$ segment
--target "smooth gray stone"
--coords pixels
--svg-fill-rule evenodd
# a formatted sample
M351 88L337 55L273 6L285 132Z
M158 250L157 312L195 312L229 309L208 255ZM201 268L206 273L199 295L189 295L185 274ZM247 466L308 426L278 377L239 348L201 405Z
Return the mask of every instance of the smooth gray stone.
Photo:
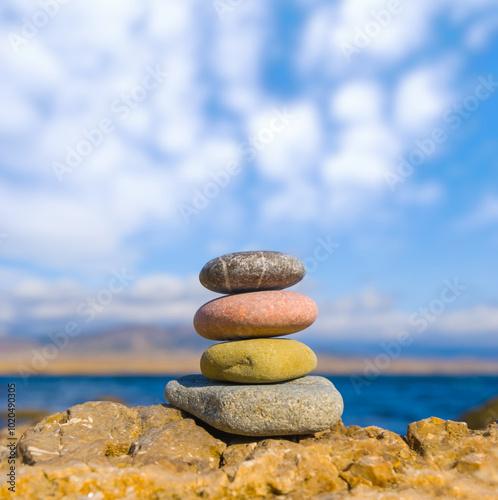
M329 380L316 376L308 376L286 382L271 384L239 384L227 382L219 382L208 379L202 375L188 375L169 382L165 388L165 399L173 405L192 414L213 427L229 433L251 436L269 436L305 434L326 430L338 421L343 411L343 401L340 394Z
M225 294L229 294L265 290L280 290L296 284L302 280L306 273L306 268L303 262L294 256L278 252L268 251L249 251L227 254L216 258L205 264L200 273L199 278L202 285L212 291Z

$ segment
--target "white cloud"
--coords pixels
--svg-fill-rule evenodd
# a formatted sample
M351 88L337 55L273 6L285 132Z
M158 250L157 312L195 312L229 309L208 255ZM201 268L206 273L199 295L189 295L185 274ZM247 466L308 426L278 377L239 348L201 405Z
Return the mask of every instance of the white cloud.
M217 93L222 101L230 105L238 105L237 108L246 113L252 109L248 106L257 100L260 93L260 78L262 67L262 58L267 48L268 34L268 6L261 2L242 2L231 10L222 21L214 18L213 22L216 27L213 37L210 41L208 63L216 78L217 86ZM250 98L245 104L241 96Z
M428 25L430 21L430 2L398 2L396 9L388 9L390 4L384 0L377 0L369 2L367 9L361 0L349 0L341 2L340 13L340 24L334 32L334 45L339 46L343 43L353 43L359 32L367 34L370 41L364 49L368 55L389 60L393 60L405 55L417 47L430 41L427 32Z
M392 299L374 290L361 290L358 294L339 298L332 302L322 306L321 310L327 312L321 314L313 328L317 337L324 338L342 338L346 335L350 338L370 340L375 339L382 340L395 338L402 330L419 337L423 333L437 333L439 338L449 340L471 335L474 340L485 340L495 333L498 327L498 307L488 304L454 308L445 311L431 322L427 322L425 332L420 332L419 326L412 324L410 319L417 311L410 312L397 309ZM417 317L421 319L420 313Z
M191 35L194 29L194 18L192 15L193 2L188 0L181 2L177 2L174 0L153 0L149 3L152 15L147 16L147 33L161 41L165 40L169 42L184 38L185 35Z
M95 320L91 322L92 329L105 326L110 320L125 323L159 324L177 322L190 323L196 310L204 303L214 298L212 293L201 286L197 276L184 277L168 274L157 274L141 276L133 280L121 291L112 294L112 299L108 301L108 291L104 292L104 304L98 298L102 291L112 289L109 284L114 274L110 273L107 277L103 277L102 287L98 289L87 288L75 281L66 279L55 281L30 278L25 278L9 291L5 291L0 312L0 317L11 330L22 327L25 333L48 331L70 320L74 320L86 327L85 316L79 313L80 308L86 309L92 306L95 313ZM88 298L95 300L96 306L89 305Z
M498 307L484 304L470 307L465 309L449 312L440 318L438 325L443 331L453 335L484 334L488 334L495 335L498 328Z
M498 32L498 14L495 14L484 19L480 19L469 27L465 36L465 45L472 50L481 51L489 48L491 42Z
M378 185L383 182L383 175L386 169L387 165L383 158L377 155L373 156L367 151L357 151L346 149L336 154L329 157L324 166L324 177L329 183L337 188L340 188L341 183L364 184L371 186L376 184Z
M451 94L445 82L455 70L453 61L447 61L432 67L423 66L415 69L403 76L396 91L394 115L397 125L407 132L414 133L429 132L434 123L441 119L443 111L451 103Z
M489 15L490 8L494 6L493 0L484 0L476 2L445 0L434 2L430 0L410 1L398 1L395 8L390 8L391 3L384 0L370 0L367 8L363 0L344 0L331 4L322 4L311 9L303 34L302 51L298 56L299 66L304 70L314 69L328 76L346 73L356 61L367 68L391 66L432 44L438 44L434 26L442 12L454 25L475 17L482 23ZM345 57L344 46L352 48L350 58ZM482 31L486 30L482 24Z
M282 183L292 182L304 174L308 173L313 166L321 150L321 129L320 118L315 107L305 103L296 103L289 106L274 106L249 117L248 124L248 137L256 137L260 148L254 160L262 177L278 181ZM263 137L265 142L267 135L262 133L271 128L274 118L278 118L278 126L269 132L271 139L265 144L258 138ZM289 117L281 119L282 114Z
M68 279L64 279L53 282L49 282L35 278L30 278L20 281L12 290L12 296L17 300L29 301L34 300L47 300L47 301L64 299L66 300L71 298L78 297L84 292L83 288L74 281Z
M493 193L486 193L481 199L474 209L457 221L456 228L460 230L471 230L487 226L498 222L498 196Z
M0 184L0 196L4 202L3 206L9 210L9 215L5 211L2 217L4 227L10 236L10 243L3 251L12 257L22 257L34 262L64 267L69 264L74 265L74 259L79 259L110 255L117 250L119 241L117 228L103 211L102 202L99 207L94 204L83 204L69 196L56 196L52 197L48 194L40 194L33 190L16 190Z
M381 86L377 83L372 81L354 81L338 89L332 96L331 103L331 114L333 118L346 122L355 121L361 121L366 122L378 120L382 114L385 103L385 93Z
M337 298L332 304L328 306L328 309L335 314L354 314L363 313L367 311L372 312L385 312L391 309L393 302L393 298L381 293L377 290L372 288L365 288L358 291L358 293L344 296Z
M336 134L337 149L328 155L323 165L323 176L333 188L340 189L341 184L349 184L350 190L355 184L361 187L370 186L377 189L384 184L384 173L391 163L394 157L400 150L400 142L395 131L391 129L384 115L385 93L378 83L364 81L352 81L338 89L332 98L331 107L331 116L343 123L342 131Z
M324 72L329 73L331 68L337 68L338 64L331 56L333 52L331 49L331 34L337 20L336 8L330 4L322 4L317 7L308 11L308 15L300 39L299 50L296 54L296 65L302 74L308 74L312 72Z
M26 98L19 90L12 87L4 82L0 82L0 134L5 134L6 136L24 133L33 127L33 123L39 120L35 111L26 103Z
M163 300L166 298L174 297L186 292L186 289L191 286L191 280L183 279L177 276L172 275L156 274L158 275L145 276L136 283L135 283L130 292L133 297L140 300L147 299Z

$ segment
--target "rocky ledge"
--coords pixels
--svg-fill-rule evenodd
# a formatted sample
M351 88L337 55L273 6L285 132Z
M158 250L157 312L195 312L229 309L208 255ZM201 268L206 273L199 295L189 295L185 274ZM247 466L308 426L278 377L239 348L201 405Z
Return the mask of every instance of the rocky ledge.
M465 423L441 420L433 417L409 425L406 438L377 427L344 426L340 422L330 429L313 435L270 438L239 437L214 430L191 416L169 405L129 408L113 402L89 402L46 418L24 433L18 444L16 496L27 499L189 499L193 498L214 499L228 498L245 499L264 498L313 499L428 499L433 498L498 499L498 426L495 422L482 431L470 431ZM0 446L0 498L12 498L6 481L8 450Z

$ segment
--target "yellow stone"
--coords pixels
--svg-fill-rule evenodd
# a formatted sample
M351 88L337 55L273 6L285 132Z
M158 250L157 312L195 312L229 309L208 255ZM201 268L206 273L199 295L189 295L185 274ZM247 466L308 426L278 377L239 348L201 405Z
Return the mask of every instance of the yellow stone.
M260 338L255 339L236 341L216 344L207 349L202 355L200 363L201 371L204 376L213 380L255 384L280 382L290 380L307 375L317 367L317 358L313 351L307 346L297 341L288 339Z

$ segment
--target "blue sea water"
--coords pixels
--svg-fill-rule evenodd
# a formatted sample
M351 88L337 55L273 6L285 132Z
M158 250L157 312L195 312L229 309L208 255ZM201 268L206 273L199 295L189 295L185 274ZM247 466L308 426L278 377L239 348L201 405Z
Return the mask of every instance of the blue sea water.
M498 395L498 376L383 376L373 380L358 391L349 376L333 376L328 377L342 394L345 406L343 420L346 425L356 424L361 426L376 425L405 435L408 423L432 416L436 416L445 419L457 420L463 411L480 404L493 397ZM55 377L33 377L25 381L17 377L0 377L0 393L6 406L7 383L16 382L17 402L17 409L37 408L45 409L52 413L86 401L104 399L111 396L117 397L130 406L160 404L165 402L163 391L165 384L172 378L160 376L114 376L104 377L82 376L71 376Z

